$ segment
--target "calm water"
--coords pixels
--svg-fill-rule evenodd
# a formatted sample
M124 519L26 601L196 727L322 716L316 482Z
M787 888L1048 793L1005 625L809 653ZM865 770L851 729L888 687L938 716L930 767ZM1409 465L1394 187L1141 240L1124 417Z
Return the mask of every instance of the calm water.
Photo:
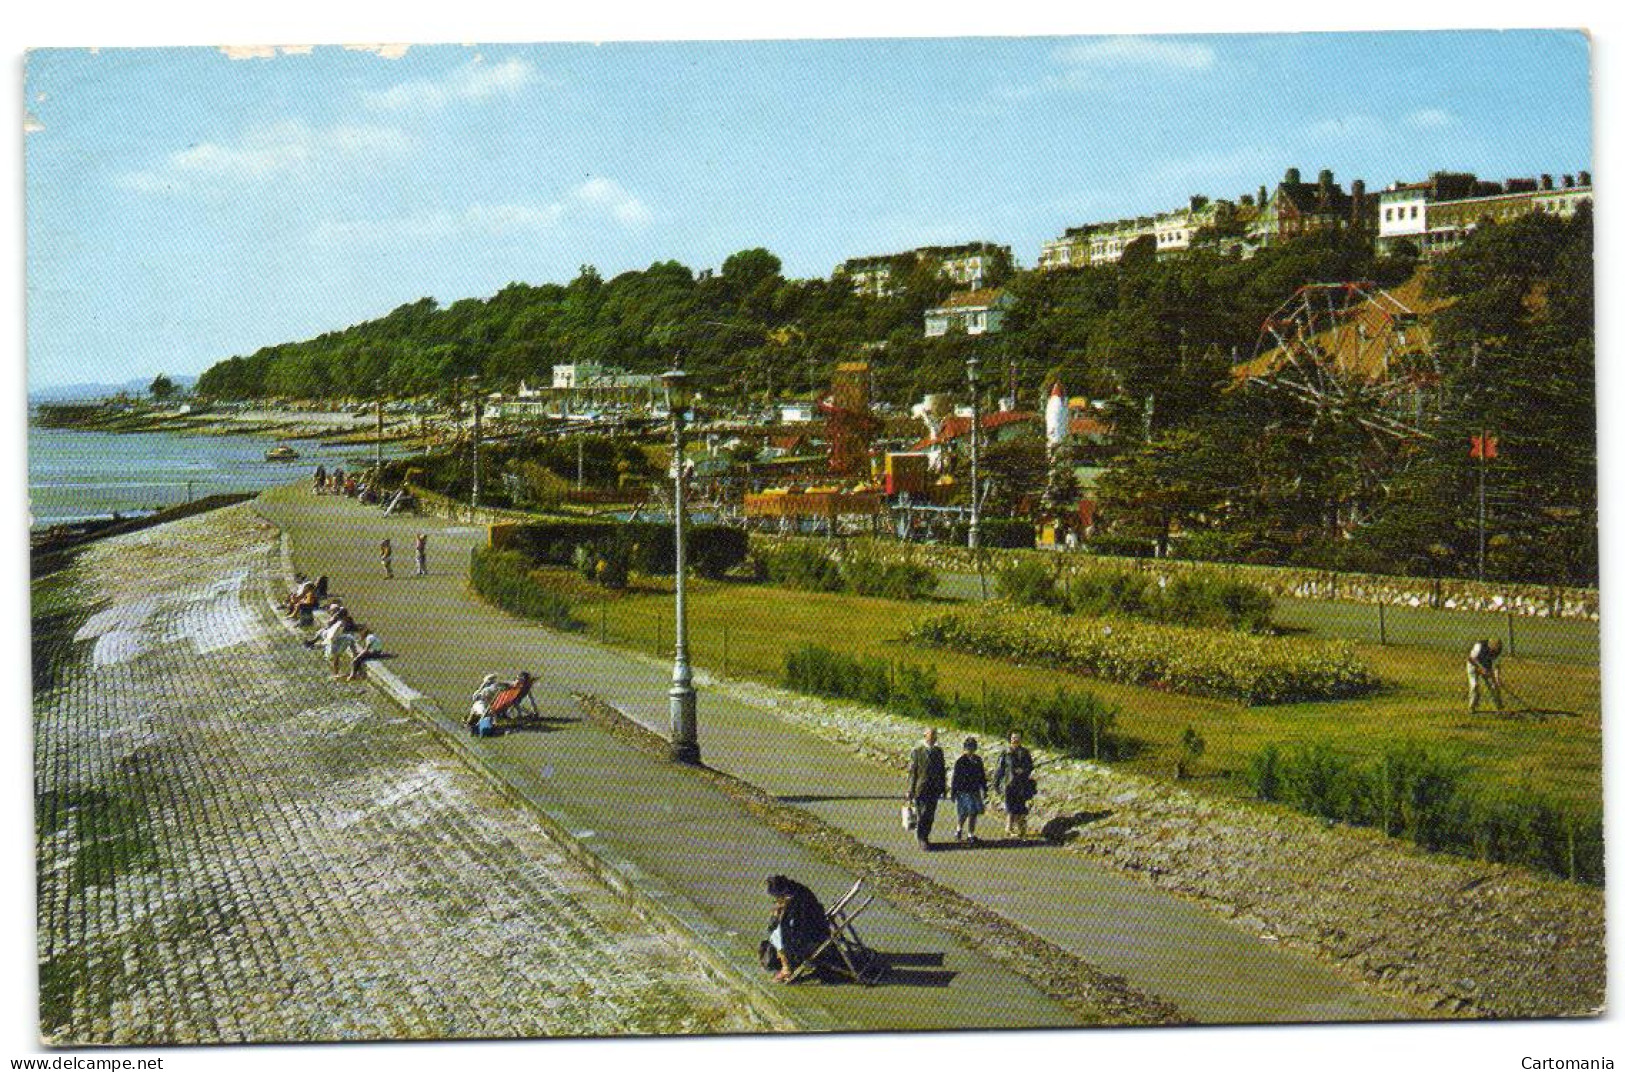
M118 513L131 514L184 503L190 499L223 492L256 491L294 480L309 480L316 463L350 468L373 457L367 448L324 448L310 442L290 440L302 457L291 463L268 463L263 457L274 441L251 436L186 436L167 433L111 433L29 427L29 503L34 527Z

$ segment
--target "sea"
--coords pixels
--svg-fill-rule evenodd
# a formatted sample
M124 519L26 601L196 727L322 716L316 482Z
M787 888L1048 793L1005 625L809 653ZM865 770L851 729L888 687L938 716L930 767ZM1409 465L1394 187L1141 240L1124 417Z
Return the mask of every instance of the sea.
M28 432L28 473L31 527L40 528L59 523L112 516L138 516L215 493L258 491L294 481L308 481L316 464L348 468L365 466L373 456L369 447L324 447L315 441L287 440L301 455L293 462L266 462L264 454L275 442L260 436L215 436L168 433L115 433L30 426Z

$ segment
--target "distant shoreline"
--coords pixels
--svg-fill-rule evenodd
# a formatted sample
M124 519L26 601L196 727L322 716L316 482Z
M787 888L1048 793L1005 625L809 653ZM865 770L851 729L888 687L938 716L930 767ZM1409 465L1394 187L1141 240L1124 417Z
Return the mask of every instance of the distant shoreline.
M379 441L374 414L323 411L256 409L231 412L206 409L195 412L185 406L172 409L122 409L99 403L43 403L30 406L30 422L41 428L114 433L162 432L189 435L231 435L254 436L278 440L293 439L316 440L337 445L376 445ZM422 437L414 422L394 414L385 414L383 443L421 441Z

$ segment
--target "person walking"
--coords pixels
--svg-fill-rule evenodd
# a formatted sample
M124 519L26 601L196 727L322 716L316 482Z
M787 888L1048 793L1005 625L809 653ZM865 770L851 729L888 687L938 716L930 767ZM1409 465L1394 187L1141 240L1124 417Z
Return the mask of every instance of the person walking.
M956 807L958 822L955 838L973 843L978 841L975 831L977 818L985 809L985 798L988 782L984 763L977 751L978 743L975 738L967 738L963 745L963 751L957 759L952 772L950 791Z
M910 757L908 797L916 809L915 834L922 849L931 851L930 835L938 799L944 795L947 785L945 757L937 742L937 731L931 727L925 731L923 742L913 750Z
M1502 652L1501 641L1497 638L1476 641L1469 650L1467 670L1469 714L1476 714L1479 706L1481 689L1487 688L1497 711L1503 710L1499 662Z
M384 538L379 545L379 554L385 578L389 579L393 577L392 566L392 544L390 538Z
M1030 752L1021 743L1021 733L1011 733L1008 746L999 759L994 780L995 791L1002 791L1006 816L1006 834L1022 838L1027 837L1027 820L1031 798L1036 795L1036 784L1032 776L1033 760Z
M415 544L416 576L427 576L426 554L427 534L421 532L417 534Z

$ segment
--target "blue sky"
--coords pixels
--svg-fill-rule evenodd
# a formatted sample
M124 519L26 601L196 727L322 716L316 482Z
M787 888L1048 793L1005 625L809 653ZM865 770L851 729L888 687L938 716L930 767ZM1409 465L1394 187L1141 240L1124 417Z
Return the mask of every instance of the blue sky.
M1042 241L1078 223L1177 207L1191 193L1230 198L1276 180L1289 165L1381 186L1447 167L1494 177L1592 169L1589 45L1578 32L1509 32L884 40L386 48L37 50L26 61L27 338L30 387L200 371L216 360L365 320L427 294L443 302L493 293L510 281L565 281L587 262L608 275L670 257L703 268L752 245L774 249L791 276L822 276L845 257L981 238L1006 243L1030 266Z

